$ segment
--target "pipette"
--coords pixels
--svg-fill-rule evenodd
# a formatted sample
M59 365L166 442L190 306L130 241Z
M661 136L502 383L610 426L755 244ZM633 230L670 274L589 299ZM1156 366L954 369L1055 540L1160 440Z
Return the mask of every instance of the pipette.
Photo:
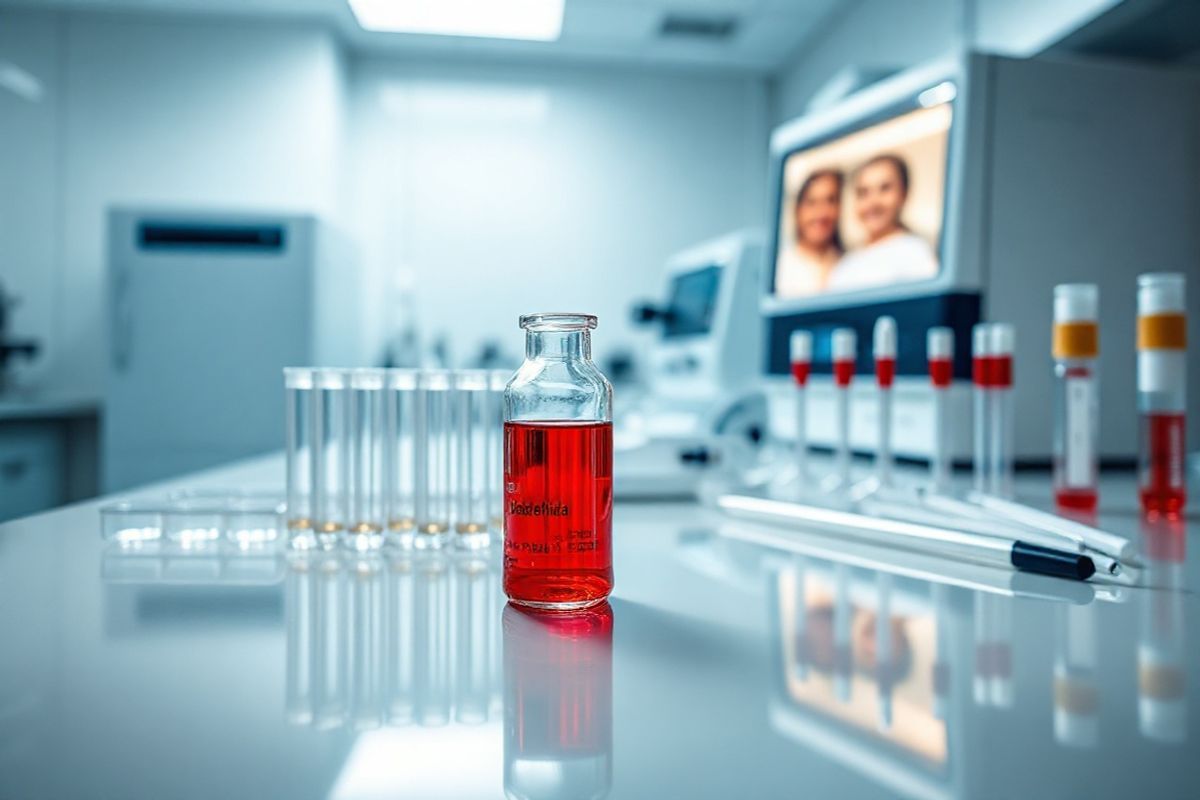
M790 349L791 371L795 388L796 439L795 452L798 485L803 492L806 488L809 479L808 460L807 416L807 393L806 388L810 371L812 350L812 336L809 331L797 330L792 332L790 339Z
M1095 564L1088 555L1040 546L1017 539L984 536L948 528L871 517L866 515L814 506L740 495L724 495L717 499L718 507L733 516L788 526L803 526L834 531L850 538L923 552L949 558L1078 580L1086 580L1096 573Z
M950 428L948 396L953 377L954 334L952 329L945 327L933 327L927 331L927 358L931 383L932 403L932 432L933 438L930 461L930 478L934 492L948 492L951 485L949 432Z
M877 320L874 327L873 350L878 398L878 437L875 463L878 485L884 487L891 486L893 470L892 436L893 403L892 388L894 380L897 343L896 322L891 316L883 316Z

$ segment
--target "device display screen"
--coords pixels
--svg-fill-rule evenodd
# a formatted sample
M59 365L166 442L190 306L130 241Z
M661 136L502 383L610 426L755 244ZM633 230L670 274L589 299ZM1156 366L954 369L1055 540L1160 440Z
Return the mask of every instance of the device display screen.
M721 270L720 265L712 265L677 275L671 282L668 311L664 327L664 337L671 337L704 334L710 331L716 306Z
M952 115L951 103L911 110L814 146L792 152L784 158L774 276L774 295L780 299L808 297L930 279L937 275L941 266L938 252L943 223L947 148Z

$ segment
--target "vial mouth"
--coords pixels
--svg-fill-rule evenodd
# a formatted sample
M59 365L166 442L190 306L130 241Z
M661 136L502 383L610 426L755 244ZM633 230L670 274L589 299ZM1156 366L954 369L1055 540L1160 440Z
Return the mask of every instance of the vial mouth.
M569 331L589 329L596 329L598 320L595 315L579 313L557 312L548 312L522 315L519 320L520 328L535 331Z

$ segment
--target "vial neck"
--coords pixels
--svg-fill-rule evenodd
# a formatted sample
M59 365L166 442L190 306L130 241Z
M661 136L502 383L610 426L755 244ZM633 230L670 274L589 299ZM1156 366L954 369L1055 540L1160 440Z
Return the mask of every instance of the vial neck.
M526 358L531 359L574 359L591 360L590 331L586 330L552 331L527 331L526 342Z

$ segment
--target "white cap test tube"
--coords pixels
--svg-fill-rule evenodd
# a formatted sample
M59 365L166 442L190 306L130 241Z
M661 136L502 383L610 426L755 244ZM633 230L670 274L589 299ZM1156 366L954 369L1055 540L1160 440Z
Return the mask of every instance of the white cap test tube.
M796 434L795 455L799 486L804 489L809 479L808 462L807 411L807 393L806 388L811 368L812 350L812 334L805 330L795 330L790 337L790 369L795 389L796 417Z
M932 394L932 443L930 461L930 478L934 492L947 493L951 489L950 428L948 395L953 379L954 335L953 329L946 327L932 327L927 332L926 349Z
M895 377L897 346L897 332L895 319L889 316L881 316L875 323L873 334L873 352L878 399L878 436L875 462L876 478L881 487L891 486L893 470L892 437L893 406L892 389Z
M989 394L992 410L990 414L992 466L990 470L991 483L988 491L995 496L1006 498L1013 496L1014 470L1014 446L1013 359L1015 348L1015 331L1012 325L1005 323L994 323L990 326L989 335L990 345L989 350L992 363L992 373L990 379Z
M990 404L988 398L988 388L991 370L990 353L990 327L986 322L974 325L972 332L973 425L973 486L976 491L986 492L990 490L991 448L991 439Z
M848 489L850 482L850 467L851 463L850 442L850 389L854 374L857 355L857 338L855 330L851 328L837 328L832 333L831 344L836 403L836 418L835 469L831 489Z

